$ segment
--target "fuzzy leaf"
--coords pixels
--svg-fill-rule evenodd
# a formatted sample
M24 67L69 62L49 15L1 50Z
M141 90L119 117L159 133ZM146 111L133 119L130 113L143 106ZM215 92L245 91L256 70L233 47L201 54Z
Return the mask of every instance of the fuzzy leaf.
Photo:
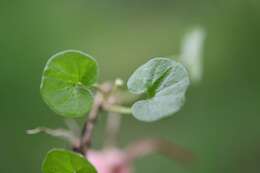
M147 98L143 100L138 101L133 104L132 108L133 116L142 121L155 121L167 116L169 116L176 112L180 109L184 102L185 97L185 93L189 84L188 74L186 70L183 65L172 60L167 58L153 58L145 64L138 68L132 75L129 79L127 84L128 88L132 93L137 94L146 94Z

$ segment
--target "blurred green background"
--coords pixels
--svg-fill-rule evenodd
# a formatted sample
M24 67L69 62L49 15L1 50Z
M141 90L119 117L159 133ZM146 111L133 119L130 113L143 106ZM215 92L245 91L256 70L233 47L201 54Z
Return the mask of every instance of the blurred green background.
M231 173L260 172L260 78L260 61L259 57L260 35L260 1L255 0L127 0L12 0L0 0L0 18L1 80L0 115L0 172L13 173L33 173L40 172L40 164L46 152L52 147L65 147L64 143L45 135L27 136L24 130L42 125L53 127L63 126L62 118L54 114L43 102L39 93L40 78L44 66L50 55L65 49L78 49L89 53L98 59L101 70L100 81L121 77L126 80L134 69L153 56L160 56L179 53L181 40L184 34L194 26L199 25L204 27L207 32L204 53L204 75L203 80L199 85L193 86L189 89L186 103L182 110L174 116L151 124L139 122L130 116L124 116L121 137L121 143L124 147L128 142L145 136L167 138L192 150L199 159L192 168L184 167L171 160L158 155L154 155L138 160L135 164L137 173L177 172L182 173ZM99 147L103 138L104 118L102 118L96 130L94 146Z

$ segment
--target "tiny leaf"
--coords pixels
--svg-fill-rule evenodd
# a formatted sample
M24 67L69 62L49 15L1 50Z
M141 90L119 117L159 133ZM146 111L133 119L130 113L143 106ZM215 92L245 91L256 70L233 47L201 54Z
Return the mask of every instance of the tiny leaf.
M133 116L142 121L155 121L167 116L171 115L176 112L180 109L184 102L185 97L185 93L189 84L188 74L186 70L183 65L172 60L167 58L153 58L145 64L138 68L132 75L129 79L127 84L128 88L132 93L137 94L146 94L147 98L143 100L138 101L133 104L132 108Z
M40 88L42 97L43 99L51 109L60 115L67 117L78 117L82 116L88 112L92 104L92 95L90 89L91 86L96 82L98 74L98 69L96 61L91 56L79 51L73 50L68 50L56 54L51 57L48 61L44 69Z
M44 161L43 160L42 169L43 173L97 173L95 169L90 162L85 159L82 155L69 151L61 149L51 149L53 150L49 151Z

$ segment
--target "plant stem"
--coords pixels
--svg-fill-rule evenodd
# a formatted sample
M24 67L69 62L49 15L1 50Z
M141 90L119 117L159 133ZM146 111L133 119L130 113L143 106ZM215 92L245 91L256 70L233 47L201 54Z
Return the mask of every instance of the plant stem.
M158 139L142 139L137 141L130 145L129 146L127 150L127 160L130 162L135 159L142 156L153 153L159 153L167 156L175 160L185 164L186 163L190 163L194 158L193 154L188 150L176 144L170 142L166 140Z
M116 147L118 140L118 133L120 129L121 123L121 115L117 114L119 113L109 112L107 118L107 124L105 134L106 132L105 141L104 140L105 144L104 143L105 148L111 148Z
M27 130L26 133L30 135L41 133L45 133L51 136L63 139L67 141L73 146L79 146L79 144L80 142L78 137L73 134L73 132L65 129L60 128L58 129L52 129L45 127L38 127L38 128Z
M95 98L94 97L94 102L91 110L88 116L88 118L86 122L85 123L82 133L81 144L80 142L79 152L85 155L86 155L87 152L91 144L91 139L93 132L94 127L100 110L102 106L103 98L102 94L98 92L97 91Z
M112 105L105 107L106 110L110 112L113 112L121 114L132 114L132 112L131 108L117 105Z

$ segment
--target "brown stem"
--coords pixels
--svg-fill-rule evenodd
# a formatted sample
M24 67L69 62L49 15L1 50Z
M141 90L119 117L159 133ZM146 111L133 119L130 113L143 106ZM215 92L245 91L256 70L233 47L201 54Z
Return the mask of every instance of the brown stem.
M183 148L178 145L165 140L159 139L143 139L139 140L130 145L127 150L127 160L130 161L134 160L139 157L147 155L147 154L156 153L156 152L167 156L173 159L182 163L189 163L192 159L193 161L193 154L189 151Z
M93 132L94 127L100 110L102 106L103 97L101 93L97 92L95 98L94 97L94 102L90 112L88 116L88 118L86 122L85 123L82 133L82 135L79 149L75 149L75 150L79 150L79 152L85 155L86 155L87 152L91 144L91 139Z

